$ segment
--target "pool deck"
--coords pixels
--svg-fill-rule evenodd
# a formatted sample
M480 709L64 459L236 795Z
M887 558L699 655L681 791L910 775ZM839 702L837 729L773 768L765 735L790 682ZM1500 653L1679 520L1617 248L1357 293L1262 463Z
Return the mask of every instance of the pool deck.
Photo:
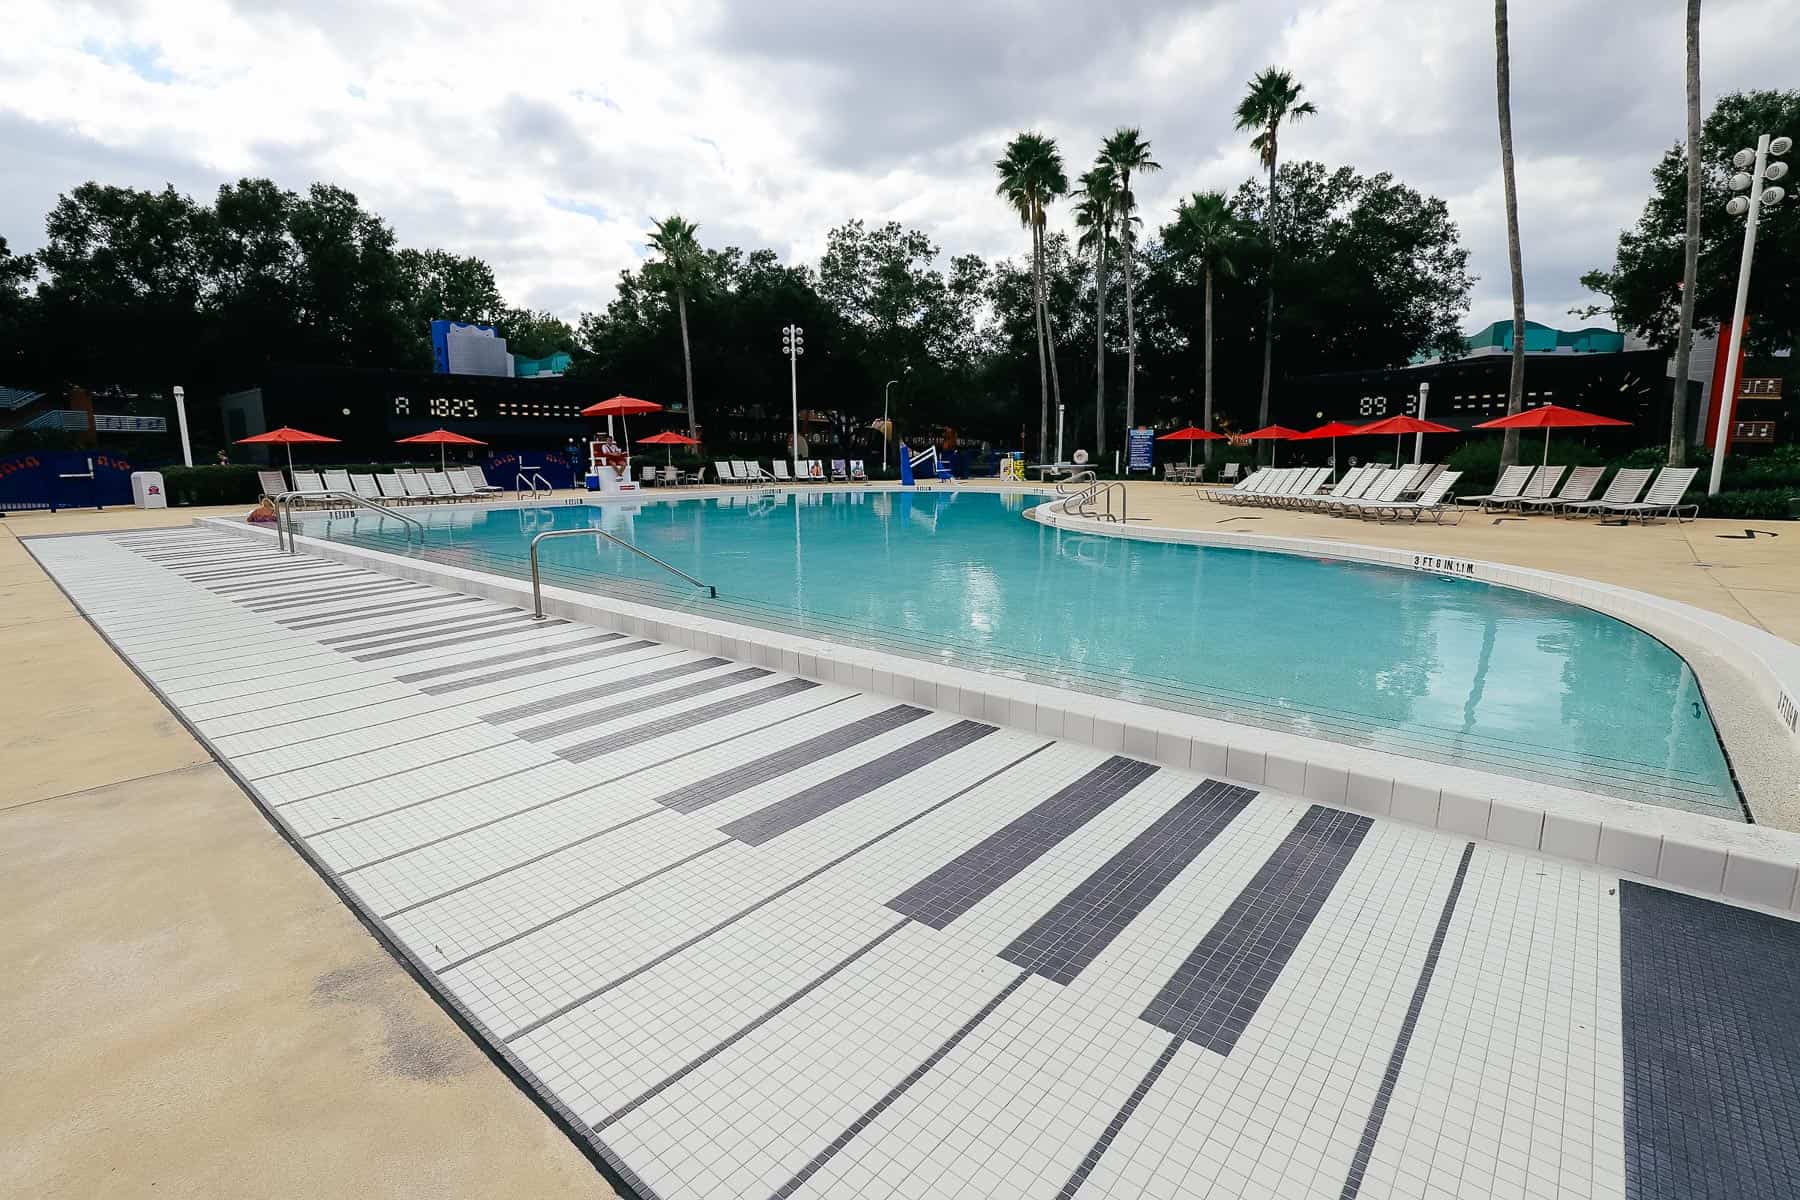
M216 572L129 537L93 571L71 542L58 572L145 673L168 690L313 859L362 878L351 890L442 991L464 1005L658 1195L1187 1195L1202 1176L1222 1195L1593 1196L1791 1195L1800 1180L1792 1128L1749 1132L1715 1115L1744 1098L1794 1121L1795 1033L1765 1019L1793 1004L1794 923L1520 853L1148 767L1114 787L1105 755L999 729L927 756L965 771L903 766L905 788L867 776L870 758L977 732L943 714L702 797L721 768L824 738L893 706L822 684L807 689L841 716L794 714L747 752L699 738L661 778L701 789L685 800L630 784L606 797L658 830L644 845L595 825L590 851L542 840L596 815L576 731L528 736L523 724L591 704L555 686L497 681L427 696L466 656L385 615L296 631L320 606L270 612L239 589L266 561L213 542ZM261 1194L608 1195L592 1168L384 950L15 542L0 534L0 641L16 685L0 701L10 782L0 812L10 989L0 1027L28 1049L0 1111L25 1136L0 1155L0 1182L32 1195L237 1194L253 1172ZM1411 530L1260 512L1256 532L1301 532L1563 570L1680 599L1793 638L1800 634L1800 547L1714 523L1626 530L1531 522ZM553 821L485 814L475 830L453 801L397 810L393 792L355 786L376 762L412 775L407 807L486 756L575 787ZM255 707L294 702L238 649L266 644L337 688L378 685L407 711L384 738L349 740L332 707L296 710L274 743L258 739ZM1 528L24 535L183 525L206 510L9 517ZM1042 849L1006 843L1007 820L1059 798L1090 804L1092 828ZM1231 516L1163 484L1132 485L1133 514L1198 528ZM513 654L580 628L508 632L513 614L467 599L476 646ZM694 951L658 948L704 914L722 877L747 911ZM1162 880L1122 892L1131 929L1095 926L1094 894L1123 863ZM246 714L207 704L213 638L255 700ZM796 1038L828 1037L853 1069L827 1082L782 1049ZM1299 921L1272 949L1242 926L1270 899ZM448 768L407 748L483 729L476 752ZM1256 995L1244 1020L1188 1002L1208 986ZM1682 1078L1682 1054L1722 1039L1719 1078ZM715 682L739 668L678 651L655 660ZM1238 982L1203 977L1251 945L1269 960ZM980 813L957 815L960 786L997 767ZM608 880L632 901L571 922ZM709 694L733 698L789 685L767 673ZM1062 1054L1074 1053L1092 1087L1069 1094ZM728 870L684 873L687 854L722 854ZM332 832L344 804L362 805L360 834ZM632 912L664 914L661 927L609 928ZM612 881L620 860L655 874ZM1741 1070L1756 1095L1730 1095ZM1716 996L1721 970L1743 985Z

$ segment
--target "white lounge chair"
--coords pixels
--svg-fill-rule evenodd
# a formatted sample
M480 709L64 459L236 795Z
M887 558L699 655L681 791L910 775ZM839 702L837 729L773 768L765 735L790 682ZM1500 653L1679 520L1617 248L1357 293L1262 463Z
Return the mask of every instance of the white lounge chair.
M775 482L791 482L793 478L790 474L787 461L778 458L771 461L772 477Z
M1514 498L1496 502L1493 507L1500 510L1519 510L1521 502L1526 499L1538 500L1554 496L1557 488L1567 470L1565 466L1542 465L1535 470L1526 484Z
M478 464L463 467L464 475L470 484L477 493L498 494L505 492L504 488L490 483L485 476L484 468Z
M1556 494L1534 496L1522 494L1515 503L1515 508L1522 513L1529 511L1554 511L1559 507L1571 503L1585 501L1591 497L1605 471L1604 467L1575 467Z
M1295 506L1304 509L1311 509L1323 503L1349 498L1370 473L1377 468L1366 465L1353 468L1325 492L1301 499Z
M1202 489L1202 493L1221 503L1234 504L1250 503L1258 496L1269 493L1278 488L1292 475L1292 469L1264 468L1254 473L1230 488Z
M1460 503L1478 505L1485 512L1491 507L1498 507L1519 497L1536 469L1529 466L1514 466L1505 468L1491 493L1461 498Z
M258 471L258 480L262 495L266 497L272 497L284 494L289 490L288 484L281 471L277 470Z
M1599 507L1603 513L1623 515L1627 521L1636 516L1645 525L1653 515L1659 519L1672 515L1679 521L1696 519L1699 505L1682 502L1697 473L1697 468L1663 468L1651 484L1642 501L1627 503L1604 503ZM1691 510L1693 516L1684 519L1680 514L1685 510Z
M1297 508L1319 496L1322 489L1329 485L1332 468L1328 467L1306 468L1286 491L1270 500L1271 507Z
M1414 500L1382 502L1368 502L1356 506L1357 514L1365 519L1375 519L1408 517L1416 521L1428 515L1440 524L1447 513L1456 512L1458 524L1463 514L1447 496L1461 475L1458 471L1446 470L1435 472L1424 491Z
M1579 516L1599 512L1607 506L1633 503L1639 500L1655 471L1651 468L1622 468L1615 475L1598 500L1571 501L1562 505L1561 514L1567 516Z
M429 493L434 499L453 499L455 495L446 473L427 473L423 477Z
M349 479L351 489L356 495L366 499L379 500L381 495L374 476L369 474L350 474Z
M403 487L408 498L419 501L428 501L432 499L432 494L430 489L423 478L416 473L397 471L396 476Z
M337 491L353 491L348 472L343 470L324 471L322 477L326 490Z
M714 460L713 465L716 478L720 484L726 484L736 482L736 476L729 463L723 460Z
M1239 462L1234 461L1224 464L1220 476L1220 482L1238 482L1242 477L1241 466Z
M1419 474L1419 470L1411 466L1404 466L1398 469L1385 471L1376 476L1374 484L1366 489L1362 495L1345 501L1332 501L1321 506L1322 510L1335 515L1359 515L1365 505L1397 503Z
M860 482L868 482L868 476L865 469L864 460L852 459L849 463L849 473L851 481Z
M411 496L405 487L401 477L393 474L382 474L374 477L379 493L384 499L402 501L410 500Z
M830 460L830 478L832 482L849 482L849 476L846 460Z
M1200 487L1197 492L1201 498L1221 503L1229 503L1265 483L1264 475L1273 473L1268 469L1263 469L1236 480L1229 486Z

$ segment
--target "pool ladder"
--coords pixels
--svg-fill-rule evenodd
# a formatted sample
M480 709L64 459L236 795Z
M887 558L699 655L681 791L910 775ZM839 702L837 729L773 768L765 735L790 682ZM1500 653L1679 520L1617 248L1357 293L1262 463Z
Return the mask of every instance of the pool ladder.
M560 537L591 536L608 540L649 561L698 588L704 589L710 598L717 598L716 588L697 579L669 563L625 540L598 528L551 530L536 535L531 542L529 552L535 621L544 619L539 562L539 546L543 541Z
M418 529L420 544L424 544L426 527L418 520L352 492L337 490L320 491L287 491L272 497L277 509L277 549L279 554L284 548L288 554L297 554L296 534L293 526L292 505L295 500L346 500L351 506L365 508L385 517L391 517L407 525L406 540L410 546L412 529Z
M1124 484L1119 481L1104 481L1095 479L1079 492L1060 502L1063 511L1098 520L1102 519L1119 523L1128 521L1128 494ZM1113 498L1116 494L1118 501L1118 513L1113 512ZM1057 489L1062 492L1060 483Z
M515 494L517 502L523 504L525 493L528 487L534 502L541 486L545 494L554 496L554 488L540 472L534 470L528 475L522 471L515 476Z

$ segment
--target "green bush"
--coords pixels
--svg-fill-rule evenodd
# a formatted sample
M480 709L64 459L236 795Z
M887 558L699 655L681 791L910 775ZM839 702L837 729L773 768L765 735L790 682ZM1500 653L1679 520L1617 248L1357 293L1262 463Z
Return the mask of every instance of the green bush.
M257 477L258 466L215 466L194 467L173 466L162 469L168 500L174 506L200 506L239 503L253 504L261 493Z
M1714 496L1699 495L1695 498L1700 505L1700 516L1705 517L1765 521L1793 519L1797 515L1793 507L1800 502L1800 487L1746 489L1722 491ZM1696 479L1696 491L1704 481Z

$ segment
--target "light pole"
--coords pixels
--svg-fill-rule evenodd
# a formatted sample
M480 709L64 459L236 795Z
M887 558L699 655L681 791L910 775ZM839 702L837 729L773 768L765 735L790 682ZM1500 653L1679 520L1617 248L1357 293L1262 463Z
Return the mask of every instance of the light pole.
M1419 386L1417 409L1416 417L1422 421L1426 419L1426 413L1429 389L1429 382L1421 382ZM1422 433L1416 433L1413 462L1415 466L1420 465L1422 460Z
M1755 150L1742 149L1732 158L1733 166L1739 169L1729 180L1730 190L1748 193L1731 198L1725 210L1731 216L1747 214L1723 391L1719 399L1708 493L1715 496L1720 490L1730 422L1735 404L1749 281L1760 207L1778 203L1786 193L1774 183L1785 176L1789 167L1783 162L1769 162L1770 157L1780 158L1792 148L1791 137L1760 135Z
M177 385L171 388L178 421L178 427L184 465L191 468L193 464L185 403L185 390L183 386Z
M884 476L888 469L889 459L889 442L891 431L891 424L889 416L889 391L899 380L889 380L884 386L883 431L883 461L882 468Z
M1065 406L1061 403L1057 404L1056 454L1055 462L1059 464L1063 461L1063 450L1064 416Z
M797 358L804 353L802 327L791 324L783 328L782 351L790 359L790 374L792 413L792 440L790 457L797 478L799 470L798 450L799 446L797 392Z

